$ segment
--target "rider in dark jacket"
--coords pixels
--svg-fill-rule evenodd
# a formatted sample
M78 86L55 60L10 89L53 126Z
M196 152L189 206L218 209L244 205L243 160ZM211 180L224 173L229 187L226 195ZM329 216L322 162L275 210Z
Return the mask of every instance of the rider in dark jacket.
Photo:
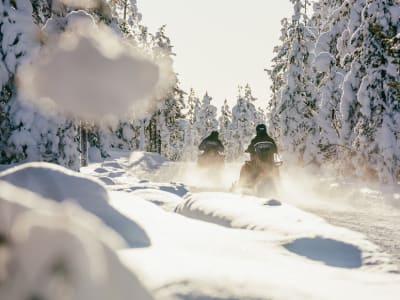
M267 156L268 157L267 162L272 169L274 162L274 154L277 153L277 147L275 142L267 133L266 127L263 123L256 126L256 136L252 139L250 144L244 152L250 153L250 161L246 161L242 167L240 173L240 184L243 186L251 186L254 182L257 177L263 170L260 166L256 160L256 148L258 143L266 142L270 142L272 144Z
M224 151L224 147L222 143L218 138L219 134L217 131L212 131L211 134L202 141L199 146L199 150L207 151L207 150L211 148L215 149L220 152L222 152Z
M256 128L256 136L252 139L250 144L246 150L245 151L245 152L250 153L252 159L255 152L255 150L254 145L255 145L260 142L271 142L273 145L273 153L277 153L277 147L275 142L267 133L266 126L263 124L259 124Z
M218 131L213 131L210 135L203 140L199 146L199 150L205 151L198 158L198 165L201 167L210 167L223 166L224 162L224 147L222 143L218 138Z

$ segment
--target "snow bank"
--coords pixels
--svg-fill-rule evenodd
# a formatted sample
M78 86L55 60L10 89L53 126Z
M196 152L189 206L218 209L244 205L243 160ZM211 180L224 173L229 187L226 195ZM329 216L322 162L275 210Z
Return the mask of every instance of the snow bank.
M79 203L83 206L96 206L109 200L107 189L97 180L54 164L43 162L31 162L10 168L0 174L0 180L6 181L22 188L27 189L44 197L50 199L60 202L68 199L73 200Z
M130 247L144 247L151 244L145 232L138 225L121 214L108 204L108 193L104 185L99 181L69 170L60 166L48 163L40 162L24 164L11 168L0 173L0 180L31 191L43 197L59 202L67 201L79 204L82 208L98 217L105 223L121 235L126 241Z
M16 300L21 299L122 299L153 299L138 280L136 276L123 265L115 254L114 250L122 246L123 242L118 236L106 227L97 219L70 202L62 203L56 203L0 180L0 282L0 299Z
M197 194L188 194L183 202L177 206L176 212L188 217L221 225L226 227L262 231L273 237L280 239L288 249L300 255L323 262L329 265L352 267L373 267L382 268L388 271L395 270L390 264L390 257L382 253L378 247L370 242L361 234L339 227L332 226L321 218L284 203L277 204L275 200L223 193L199 193Z
M390 274L384 274L354 267L355 259L348 263L344 260L357 254L357 248L334 248L321 259L311 252L318 247L323 250L324 240L317 237L305 240L307 256L291 247L286 236L272 230L265 231L255 230L237 230L167 212L152 204L142 200L128 201L130 195L112 192L111 197L111 204L116 208L141 224L154 242L151 247L139 251L133 250L119 250L119 257L129 267L136 268L146 284L155 294L156 298L165 299L317 299L396 299L399 291L399 276ZM290 241L301 246L304 240L300 238ZM342 245L339 241L327 240L335 246ZM339 252L338 259L334 259L335 251ZM340 267L339 262L346 264Z

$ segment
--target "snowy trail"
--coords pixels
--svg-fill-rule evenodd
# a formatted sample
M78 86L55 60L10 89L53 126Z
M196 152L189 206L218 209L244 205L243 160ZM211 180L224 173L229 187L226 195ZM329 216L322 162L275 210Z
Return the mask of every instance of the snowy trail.
M390 254L398 268L400 271L400 211L392 214L371 214L371 212L364 213L355 211L344 212L342 211L333 212L321 209L302 207L306 210L316 214L322 217L332 224L348 228L352 230L357 231L366 235L370 241L381 247L383 251Z
M372 299L397 299L400 289L398 272L400 268L397 257L395 265L390 254L396 251L397 242L386 244L381 240L390 240L390 232L385 229L396 216L399 209L389 209L379 201L366 202L359 197L353 209L349 209L346 198L335 204L336 199L310 193L310 186L297 185L289 179L283 181L282 188L288 192L276 197L280 201L228 192L231 185L239 176L240 164L228 164L222 178L212 173L198 170L193 163L178 163L168 161L157 154L134 151L129 157L117 155L103 162L92 164L81 172L97 177L105 183L110 194L110 205L119 212L139 225L151 241L149 247L119 249L117 253L123 264L137 274L147 288L154 294L156 299L338 299ZM379 224L368 225L367 212L379 210L383 217L391 212L393 219L384 219L383 232L379 240L347 228L381 234L374 229ZM329 224L324 218L333 224L343 225L339 227ZM366 213L360 217L359 210ZM392 245L388 249L381 245ZM355 228L352 221L359 226ZM340 189L339 194L344 195Z
M306 189L310 189L311 184L307 184L307 188L301 187L293 183L293 179L286 177L284 187L290 185L292 190L279 196L282 201L286 202L306 211L317 215L323 218L331 224L347 228L361 233L367 236L370 241L374 243L393 258L393 263L397 265L398 270L400 271L400 200L395 203L386 199L394 195L385 195L379 191L374 190L360 191L366 189L354 186L354 190L348 187L342 192L346 195L338 201L337 192L331 197L319 192L311 193ZM227 169L223 178L221 187L218 182L201 175L195 174L196 168L194 163L168 163L163 169L151 174L141 174L153 180L161 182L171 180L182 182L188 187L191 192L229 192L230 185L239 177L240 163L231 164L227 164ZM313 184L318 185L315 181Z

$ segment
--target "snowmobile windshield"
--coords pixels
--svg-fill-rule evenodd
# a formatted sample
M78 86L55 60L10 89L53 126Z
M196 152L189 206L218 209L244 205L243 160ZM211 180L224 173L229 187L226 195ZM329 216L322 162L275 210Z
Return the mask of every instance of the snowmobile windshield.
M211 151L219 152L223 151L223 149L218 141L206 141L205 146L205 150L206 152Z
M273 143L268 141L264 141L266 142L259 142L254 145L255 152L273 151L275 147Z
M264 142L260 142L255 144L254 147L255 153L260 160L266 162L272 162L274 158L275 146L272 142L266 141Z

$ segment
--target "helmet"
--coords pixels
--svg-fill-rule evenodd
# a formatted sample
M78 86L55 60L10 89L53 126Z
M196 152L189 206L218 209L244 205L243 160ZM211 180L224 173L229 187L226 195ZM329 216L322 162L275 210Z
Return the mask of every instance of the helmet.
M256 126L256 130L257 134L263 134L265 133L266 135L266 126L264 124L260 124Z
M211 134L211 136L216 137L218 137L219 134L218 131L212 131Z

